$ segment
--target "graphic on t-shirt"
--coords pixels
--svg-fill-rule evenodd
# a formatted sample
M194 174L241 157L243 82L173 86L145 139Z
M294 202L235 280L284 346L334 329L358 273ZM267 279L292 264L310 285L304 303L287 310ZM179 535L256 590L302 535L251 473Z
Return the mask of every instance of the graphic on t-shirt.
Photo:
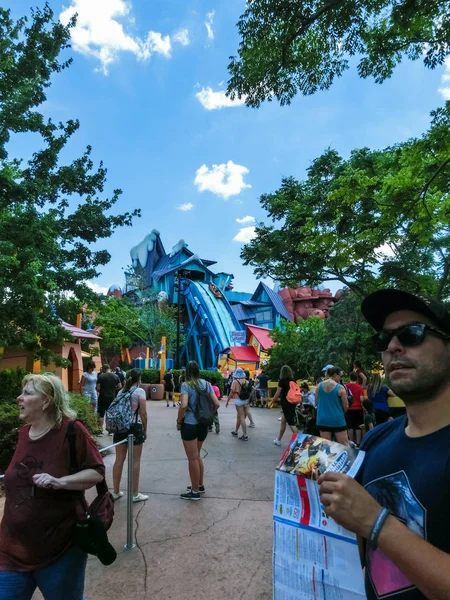
M31 456L27 456L20 462L16 462L13 467L16 472L19 479L29 482L32 476L38 473L41 473L43 468L43 461L37 461L35 457Z
M380 505L388 509L391 513L419 536L426 539L426 510L416 497L411 487L408 477L404 471L401 471L373 481L365 486L366 490L378 501ZM378 598L387 598L416 587L408 579L384 554L381 549L374 551L368 551L367 562L368 574Z

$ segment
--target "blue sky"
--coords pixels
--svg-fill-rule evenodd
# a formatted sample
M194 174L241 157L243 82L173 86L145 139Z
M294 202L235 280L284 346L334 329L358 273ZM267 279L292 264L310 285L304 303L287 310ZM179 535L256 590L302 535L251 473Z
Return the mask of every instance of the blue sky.
M345 156L355 147L383 147L422 133L429 125L429 112L450 98L449 75L445 67L430 72L419 62L405 61L383 85L359 79L353 67L329 90L307 98L297 97L289 108L267 103L257 110L241 106L223 106L229 56L236 53L239 41L235 25L246 4L243 0L67 0L49 0L56 16L65 19L76 10L80 17L71 50L65 52L74 58L71 68L54 77L43 112L55 120L79 119L82 125L63 155L66 161L80 155L87 144L92 144L94 161L103 160L108 170L108 191L120 187L124 192L114 211L122 212L139 206L143 216L130 228L120 228L112 237L97 244L111 253L111 260L94 283L102 287L124 282L122 268L130 263L129 250L156 227L168 252L181 237L187 241L191 250L202 257L218 261L217 270L234 273L236 290L253 291L257 285L251 267L243 267L239 256L243 241L251 234L252 222L236 222L248 216L260 221L265 215L259 205L259 195L278 189L283 175L303 178L309 163L330 145ZM10 142L10 155L27 158L37 147L33 136L18 136ZM2 4L11 9L14 17L29 14L30 6L44 6L42 0L8 0Z

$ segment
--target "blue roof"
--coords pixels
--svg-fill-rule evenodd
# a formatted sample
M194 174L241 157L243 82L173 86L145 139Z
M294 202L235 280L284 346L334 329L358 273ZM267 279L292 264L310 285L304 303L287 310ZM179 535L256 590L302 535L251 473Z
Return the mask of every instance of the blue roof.
M241 304L248 307L257 307L270 306L270 304L266 302L262 302L251 300L247 300L249 301L242 301Z
M274 307L277 312L283 317L290 321L293 320L285 307L281 297L264 283L261 281L252 297L252 300L257 298L261 288L265 291L270 301Z
M252 294L250 293L234 291L235 290L229 290L224 292L227 299L229 302L238 303L246 300L250 300L252 298Z
M236 304L231 306L233 312L235 316L238 321L244 321L255 318L255 313L251 310L241 304Z
M206 272L214 276L211 270L206 267L201 260L194 255L190 258L179 264L168 266L162 269L158 262L158 269L153 272L153 276L155 280L158 280L165 275L169 273L184 269L188 270L189 264L197 264L203 268Z

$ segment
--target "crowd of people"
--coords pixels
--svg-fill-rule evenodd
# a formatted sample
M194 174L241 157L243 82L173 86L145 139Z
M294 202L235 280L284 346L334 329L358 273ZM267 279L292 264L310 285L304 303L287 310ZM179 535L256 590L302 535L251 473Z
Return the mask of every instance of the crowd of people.
M450 315L442 303L395 290L379 290L364 300L361 311L377 333L373 339L381 355L387 379L385 384L379 373L369 373L356 361L347 383L339 366L327 365L313 393L307 381L298 386L291 368L283 365L273 401L280 401L282 413L279 435L274 442L279 445L288 425L292 432L303 429L302 418L308 413L304 428L347 445L358 443L366 455L356 480L336 472L324 473L318 481L324 513L359 536L368 600L395 594L400 600L447 599L450 586L450 530L446 515L450 494L448 474L450 430ZM105 468L95 441L76 417L60 379L52 374L26 376L17 403L24 422L12 461L5 474L6 501L0 528L0 600L30 600L38 587L46 600L66 599L81 600L83 595L87 553L74 542L73 533L78 517L77 505L84 497L84 491L104 481ZM219 407L220 391L213 376L209 382L200 377L198 364L190 361L183 373L176 423L188 461L190 484L180 498L198 501L205 492L204 467L200 449L213 425L219 434L220 424L213 414ZM102 420L116 397L128 400L135 427L135 502L148 499L138 491L140 458L147 433L147 409L139 370L133 368L125 379L105 365L97 378L92 364L88 364L82 380L83 392ZM228 378L226 405L233 401L236 409L236 425L231 435L248 442L246 419L253 423L249 406L259 388L261 401L269 380L251 381L250 375L238 367ZM127 446L117 446L113 473L113 496L116 501L121 498L120 483ZM396 394L405 402L407 414L393 419L387 399ZM75 443L75 457L67 440L72 426ZM122 441L129 431L115 433L113 441ZM391 574L386 590L386 574ZM205 401L212 411L205 412Z

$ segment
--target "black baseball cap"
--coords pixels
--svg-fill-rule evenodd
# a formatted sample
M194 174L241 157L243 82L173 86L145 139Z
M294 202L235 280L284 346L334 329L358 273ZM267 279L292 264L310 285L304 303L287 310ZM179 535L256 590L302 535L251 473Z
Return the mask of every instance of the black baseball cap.
M361 305L361 310L366 320L378 331L382 330L384 325L385 320L391 313L402 310L409 310L423 314L432 320L436 326L444 332L450 334L450 315L445 305L441 302L435 299L424 296L411 294L405 291L394 289L384 289L372 293L365 298Z

